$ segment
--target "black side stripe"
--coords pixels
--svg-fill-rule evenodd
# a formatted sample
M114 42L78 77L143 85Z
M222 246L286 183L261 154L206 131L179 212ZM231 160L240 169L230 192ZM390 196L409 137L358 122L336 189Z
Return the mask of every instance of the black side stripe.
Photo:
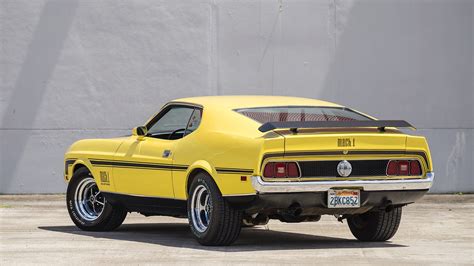
M75 164L73 163L78 159L76 158L69 158L69 159L65 161L65 175L68 175L68 169L71 164Z
M93 160L90 160L93 165L100 166L111 166L121 168L137 168L141 169L164 170L171 170L182 171L187 170L188 166L184 165L161 164L146 163L142 163L123 161L110 161L95 159L91 159Z
M395 150L374 150L376 151L368 150L350 150L345 154L341 151L303 151L295 152L277 153L273 153L265 154L262 161L268 158L275 157L298 156L315 156L336 155L400 155L417 155L422 157L426 163L429 169L430 167L427 157L424 151L417 151Z
M187 170L188 166L186 165L157 164L125 161L118 161L116 160L112 161L97 159L91 159L90 161L92 165L99 166L111 166L119 168L133 168L144 169L171 170L182 171ZM251 174L255 171L252 169L228 168L215 168L218 173Z
M223 174L227 173L238 174L252 174L254 172L253 169L246 169L228 168L216 168L216 171L219 173L223 173Z

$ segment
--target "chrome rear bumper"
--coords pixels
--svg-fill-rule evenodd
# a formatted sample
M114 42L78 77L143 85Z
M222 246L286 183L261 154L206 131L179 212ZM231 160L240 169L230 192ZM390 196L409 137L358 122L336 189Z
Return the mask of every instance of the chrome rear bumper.
M434 179L434 172L428 172L425 179L409 179L387 180L370 180L338 181L310 181L288 182L267 182L262 179L261 176L252 176L252 185L258 193L277 193L300 192L319 192L326 191L333 188L359 188L365 191L379 191L402 190L425 190L430 188Z

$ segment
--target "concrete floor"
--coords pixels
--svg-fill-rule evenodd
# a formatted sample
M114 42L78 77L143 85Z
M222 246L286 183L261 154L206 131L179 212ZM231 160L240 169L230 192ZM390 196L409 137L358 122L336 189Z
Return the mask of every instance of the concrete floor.
M153 263L208 264L212 263L239 264L243 263L254 264L295 263L316 264L373 264L377 263L390 264L474 264L474 195L452 196L443 195L426 197L420 202L405 208L399 231L391 241L382 243L364 243L354 240L346 224L339 223L332 217L326 216L318 223L288 224L272 221L266 226L243 229L240 238L232 247L204 247L195 242L188 228L187 220L162 217L143 217L137 214L131 214L117 231L104 233L96 232L84 232L77 229L70 220L65 207L64 195L36 196L0 196L0 265L9 265L17 263L42 264L97 264L101 263L114 264L148 264Z

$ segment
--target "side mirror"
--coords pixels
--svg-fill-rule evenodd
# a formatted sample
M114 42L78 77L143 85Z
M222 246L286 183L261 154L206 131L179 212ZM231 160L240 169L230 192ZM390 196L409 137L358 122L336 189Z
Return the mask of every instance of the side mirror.
M138 126L140 127L135 127L132 131L132 135L142 137L146 136L147 132L147 128L144 126Z

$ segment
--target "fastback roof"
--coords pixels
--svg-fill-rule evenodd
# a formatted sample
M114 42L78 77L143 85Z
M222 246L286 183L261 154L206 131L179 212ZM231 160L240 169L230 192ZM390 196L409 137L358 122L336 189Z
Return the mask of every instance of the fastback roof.
M341 107L339 105L329 102L314 99L297 97L277 96L268 96L256 95L242 96L212 96L194 97L177 99L172 102L183 102L199 104L205 107L207 106L211 106L219 108L231 109L276 106L292 106L296 105L307 106L324 106Z

